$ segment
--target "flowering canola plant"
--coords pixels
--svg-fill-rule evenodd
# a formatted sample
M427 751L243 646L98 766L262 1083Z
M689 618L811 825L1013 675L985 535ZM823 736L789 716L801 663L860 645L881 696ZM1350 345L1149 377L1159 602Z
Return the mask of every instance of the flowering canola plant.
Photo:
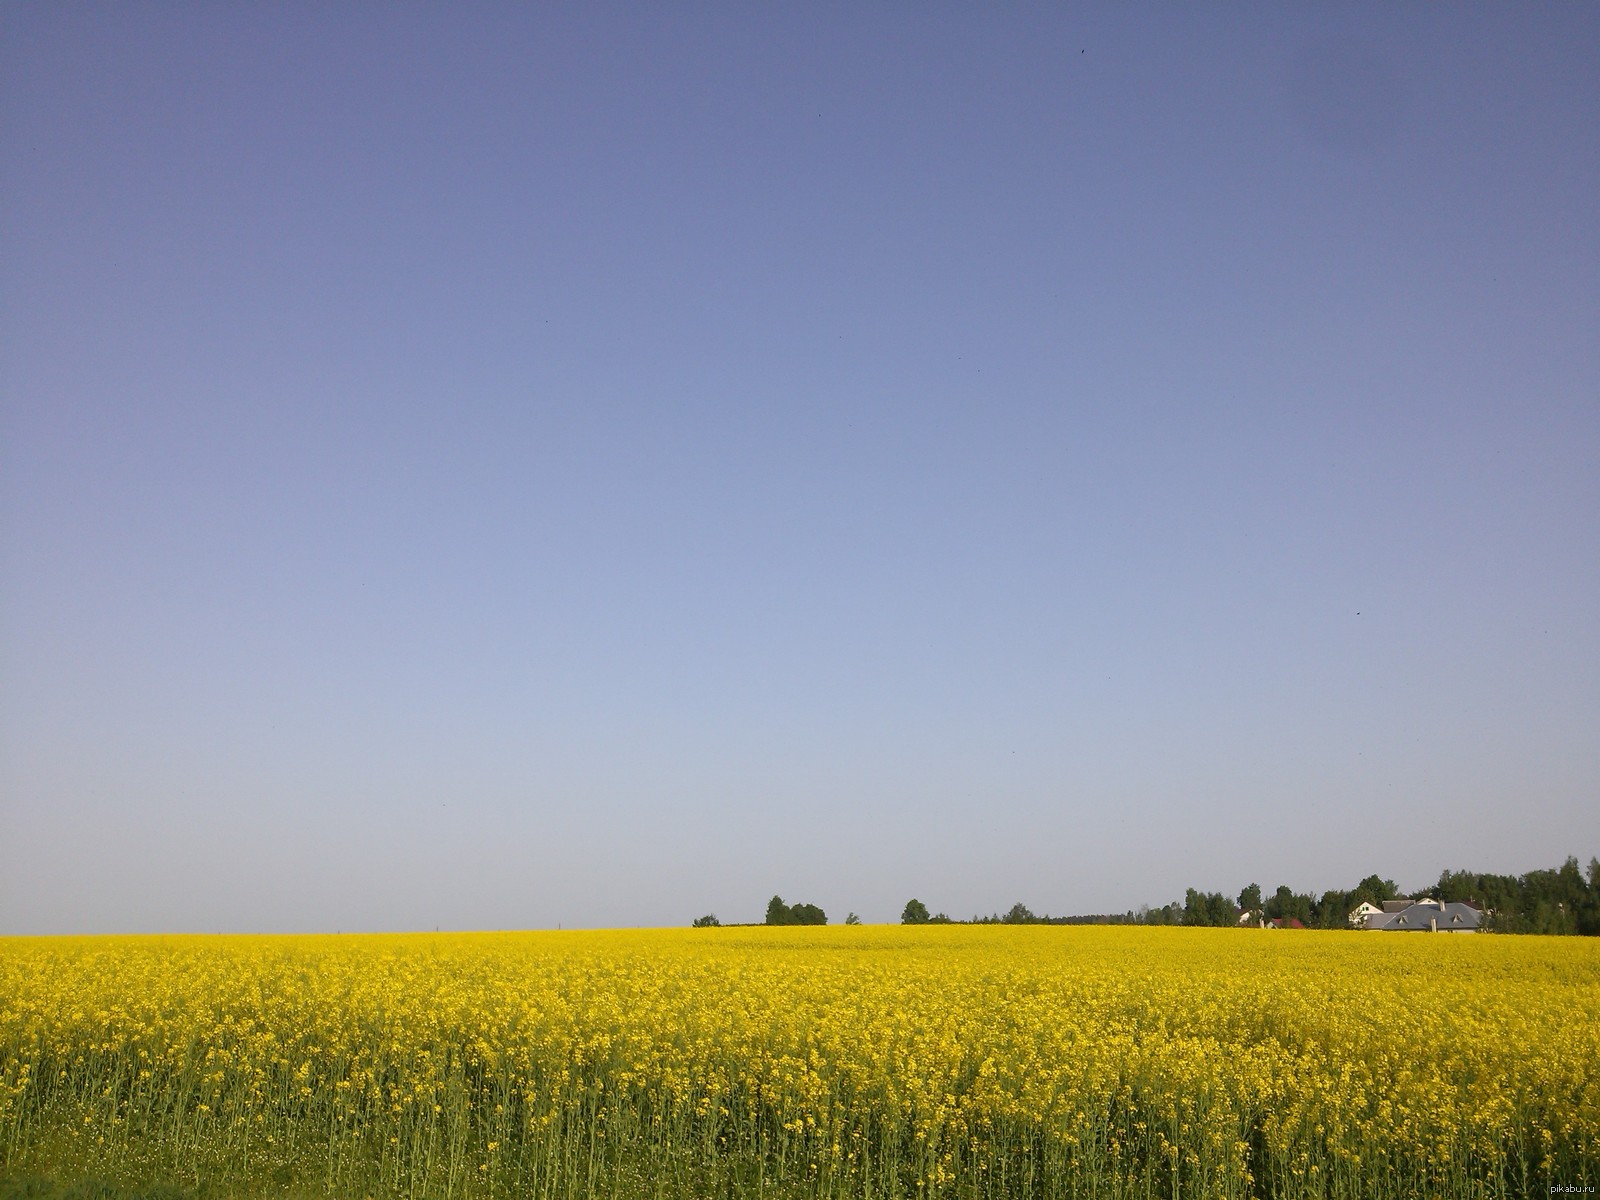
M0 939L0 1173L215 1182L237 1196L310 1188L328 1196L1159 1196L1244 1197L1529 1196L1600 1181L1600 941L1568 939L1045 926L872 926L438 935Z

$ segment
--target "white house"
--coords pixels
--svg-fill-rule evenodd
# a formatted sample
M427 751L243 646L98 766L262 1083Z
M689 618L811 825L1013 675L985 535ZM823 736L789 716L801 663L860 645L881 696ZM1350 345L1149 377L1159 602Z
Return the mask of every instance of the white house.
M1365 928L1369 919L1375 916L1383 916L1384 909L1367 901L1363 902L1348 914L1348 923L1354 928Z

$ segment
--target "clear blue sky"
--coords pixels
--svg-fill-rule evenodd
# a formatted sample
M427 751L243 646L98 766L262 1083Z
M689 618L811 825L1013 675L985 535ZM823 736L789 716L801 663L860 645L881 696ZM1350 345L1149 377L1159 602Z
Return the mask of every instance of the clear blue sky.
M959 917L1024 903L1050 913L1121 910L1203 888L1347 886L1374 871L1415 887L1449 867L1520 872L1600 849L1600 6L1551 5L10 5L0 25L0 932L575 927L759 918L770 894L889 921L912 894Z

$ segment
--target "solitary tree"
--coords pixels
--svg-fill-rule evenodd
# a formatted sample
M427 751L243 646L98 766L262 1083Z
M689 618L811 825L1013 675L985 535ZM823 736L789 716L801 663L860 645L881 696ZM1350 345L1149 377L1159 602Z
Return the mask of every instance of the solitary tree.
M767 906L765 922L768 925L785 925L791 923L791 916L789 907L782 900L780 896L774 895Z
M903 910L901 920L902 924L916 924L927 923L930 918L929 911L924 903L918 899L914 898L907 902Z
M718 927L722 924L716 914L708 914L695 919L692 923L695 928Z

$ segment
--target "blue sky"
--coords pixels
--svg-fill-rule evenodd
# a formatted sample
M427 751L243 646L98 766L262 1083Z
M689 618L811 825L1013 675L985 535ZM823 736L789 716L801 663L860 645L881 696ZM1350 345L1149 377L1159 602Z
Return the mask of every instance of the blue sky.
M1592 6L384 6L8 5L0 36L0 932L576 927L759 918L770 894L890 921L910 895L959 916L1024 903L1050 913L1119 910L1205 888L1346 886L1374 871L1414 887L1448 867L1520 872L1600 850L1600 11Z

